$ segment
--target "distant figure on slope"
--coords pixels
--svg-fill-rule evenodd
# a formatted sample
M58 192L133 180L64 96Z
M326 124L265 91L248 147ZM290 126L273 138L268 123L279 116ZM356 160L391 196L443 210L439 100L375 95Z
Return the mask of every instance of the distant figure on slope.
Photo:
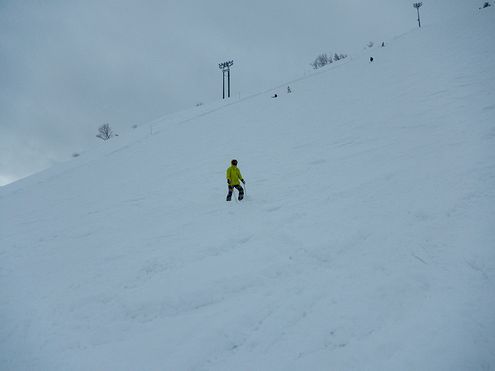
M370 63L373 62L374 59L372 58L374 57L370 57Z
M385 43L383 41L381 46L384 47L385 47Z
M287 92L289 95L292 91L289 85L287 88Z
M244 190L240 184L241 181L244 185L245 182L241 174L240 170L237 166L238 161L234 159L231 162L231 166L227 169L226 174L227 181L228 185L228 193L226 201L231 201L233 191L234 187L238 190L239 194L238 199L239 201L243 199L244 195Z
M279 95L275 94L271 97L273 98L277 98L278 96Z

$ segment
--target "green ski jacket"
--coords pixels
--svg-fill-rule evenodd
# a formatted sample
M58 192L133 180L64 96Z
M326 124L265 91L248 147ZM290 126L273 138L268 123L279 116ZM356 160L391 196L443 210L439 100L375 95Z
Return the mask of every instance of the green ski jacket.
M237 166L232 165L227 169L226 173L226 177L230 186L232 186L239 185L243 178L239 169Z

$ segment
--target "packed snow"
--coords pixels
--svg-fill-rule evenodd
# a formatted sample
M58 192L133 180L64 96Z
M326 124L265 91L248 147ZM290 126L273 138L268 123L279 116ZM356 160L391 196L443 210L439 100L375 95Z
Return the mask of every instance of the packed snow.
M73 160L0 189L0 370L486 370L495 369L495 90L494 8L409 32L316 72L266 92L203 106L161 118L111 140ZM225 169L235 157L246 181L246 200L226 203Z

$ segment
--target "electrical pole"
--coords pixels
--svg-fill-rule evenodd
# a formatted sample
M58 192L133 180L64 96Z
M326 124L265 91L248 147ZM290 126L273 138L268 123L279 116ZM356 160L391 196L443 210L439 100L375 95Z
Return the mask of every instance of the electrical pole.
M228 96L230 99L230 67L227 71L228 79Z
M419 9L422 5L424 3L420 2L417 2L419 3L413 3L413 7L417 9L418 21L419 28L421 28L421 24L420 19Z
M219 64L219 69L221 69L223 74L223 99L225 99L225 72L227 72L228 88L228 96L230 99L230 68L233 64L233 61L228 61Z
M225 70L222 70L223 78L223 97L221 98L225 99Z

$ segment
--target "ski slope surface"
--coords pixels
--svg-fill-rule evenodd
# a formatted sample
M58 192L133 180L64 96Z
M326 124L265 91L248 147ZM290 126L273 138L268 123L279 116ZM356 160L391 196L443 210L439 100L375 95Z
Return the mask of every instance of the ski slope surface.
M0 370L240 370L495 370L495 9L486 9L387 40L385 48L375 47L272 90L242 98L207 105L156 120L109 141L71 161L0 189ZM225 170L235 157L248 184L245 201L226 203Z

